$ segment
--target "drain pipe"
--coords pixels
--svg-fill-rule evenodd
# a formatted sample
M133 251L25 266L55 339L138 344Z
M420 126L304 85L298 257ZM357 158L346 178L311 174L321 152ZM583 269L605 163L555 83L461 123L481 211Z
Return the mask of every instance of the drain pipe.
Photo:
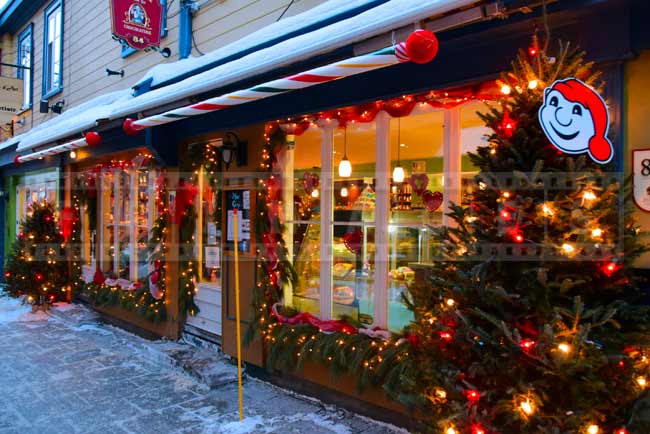
M181 0L180 7L180 15L179 22L180 20L179 54L179 58L182 59L188 58L191 54L192 50L192 20L194 11L198 9L192 0Z

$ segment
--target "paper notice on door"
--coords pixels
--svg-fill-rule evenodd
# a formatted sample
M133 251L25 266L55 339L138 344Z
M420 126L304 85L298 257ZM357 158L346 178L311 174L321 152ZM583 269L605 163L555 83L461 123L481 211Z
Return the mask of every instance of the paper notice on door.
M220 268L220 248L218 247L210 246L205 248L205 268L210 269Z
M217 230L216 223L212 222L208 222L207 225L207 244L214 245L212 244L217 244Z

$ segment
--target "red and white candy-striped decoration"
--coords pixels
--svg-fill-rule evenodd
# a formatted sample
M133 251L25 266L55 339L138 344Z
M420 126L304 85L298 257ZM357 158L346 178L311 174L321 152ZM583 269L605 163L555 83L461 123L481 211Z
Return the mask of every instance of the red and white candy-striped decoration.
M124 120L123 128L127 134L134 135L139 131L152 127L250 102L256 101L280 94L343 78L409 61L421 64L430 62L435 56L438 50L438 43L434 34L426 30L417 30L410 35L407 41L364 55L340 61L301 73L264 83L244 90L240 90L156 115L137 120L129 119Z
M14 164L20 164L50 156L56 155L63 152L69 151L87 146L95 146L99 144L101 140L101 138L99 134L95 132L89 132L82 138L46 149L38 151L25 155L16 155L14 158Z

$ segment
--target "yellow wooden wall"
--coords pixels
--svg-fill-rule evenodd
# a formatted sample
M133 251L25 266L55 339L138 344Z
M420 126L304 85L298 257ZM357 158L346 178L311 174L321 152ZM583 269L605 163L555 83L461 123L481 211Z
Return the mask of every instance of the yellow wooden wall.
M650 118L650 51L643 51L640 56L626 63L625 68L625 126L625 170L628 175L631 169L631 154L633 149L650 149L650 129L648 125ZM635 215L643 230L650 231L650 214L636 208ZM638 261L637 265L646 268L650 268L650 254L646 254Z
M167 1L172 4L168 12L168 35L162 40L161 47L168 47L173 51L169 60L154 52L138 52L122 59L120 44L112 39L109 0L64 0L63 91L51 98L50 105L61 99L65 100L64 110L80 104L100 94L129 88L143 77L150 68L161 63L178 61L180 1ZM291 0L213 0L205 4L194 16L193 23L195 41L200 51L204 53L217 49L276 21ZM43 49L44 9L49 5L48 1L30 21L34 24L33 34L34 42L34 110L24 114L25 125L17 125L16 134L23 133L42 122L58 116L52 113L46 114L37 113L41 94ZM0 46L3 50L3 62L15 62L15 37L30 23L26 23L15 35L3 35L0 39ZM283 17L289 17L323 3L326 0L296 0ZM105 69L125 70L125 77L114 76L107 77ZM200 56L194 48L191 55Z

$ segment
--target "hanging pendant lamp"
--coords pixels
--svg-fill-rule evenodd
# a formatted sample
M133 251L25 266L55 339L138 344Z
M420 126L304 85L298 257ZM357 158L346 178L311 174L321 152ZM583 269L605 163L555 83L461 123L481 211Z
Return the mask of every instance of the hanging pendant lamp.
M348 178L351 176L352 170L351 162L349 160L347 156L347 124L344 130L344 155L342 160L340 161L338 169L339 176L343 178Z
M404 169L401 165L400 157L401 137L401 120L398 116L398 139L397 143L398 147L397 152L397 164L392 173L392 178L394 183L403 183L405 178L405 173Z

